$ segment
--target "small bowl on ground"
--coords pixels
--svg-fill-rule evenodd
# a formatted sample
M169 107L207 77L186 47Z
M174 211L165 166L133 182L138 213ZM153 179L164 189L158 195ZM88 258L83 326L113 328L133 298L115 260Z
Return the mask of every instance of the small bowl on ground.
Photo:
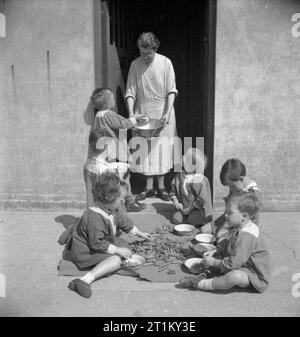
M180 235L188 235L192 233L195 229L196 228L192 225L186 224L179 224L181 225L176 225L174 228L175 231Z
M184 262L185 267L192 273L194 274L198 274L204 269L203 262L202 264L203 260L202 258L190 258Z
M132 267L140 266L141 265L145 262L145 258L140 255L132 255L131 258L125 260L124 264L127 266Z
M215 239L214 235L210 234L202 233L203 234L199 234L195 236L195 240L202 243L211 243L215 241Z
M204 242L200 243L202 246L206 248L208 252L214 251L216 250L216 246L212 244L208 243L202 243Z
M197 255L201 257L206 253L211 253L215 251L216 251L216 247L214 245L200 242L196 243L198 244L193 245L192 249Z

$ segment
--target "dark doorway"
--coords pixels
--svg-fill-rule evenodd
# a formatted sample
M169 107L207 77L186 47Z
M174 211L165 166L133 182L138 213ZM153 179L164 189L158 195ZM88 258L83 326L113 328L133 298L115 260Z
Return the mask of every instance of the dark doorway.
M175 102L175 108L178 134L181 138L186 137L204 137L205 143L205 152L208 158L208 164L206 172L212 187L213 179L214 108L215 47L216 11L216 0L106 0L95 1L95 47L96 85L107 85L111 83L116 94L119 113L126 117L127 113L123 98L124 90L131 61L139 56L136 41L137 37L144 31L151 31L155 33L161 42L158 52L170 58L173 64L176 76L176 83L179 94ZM122 80L110 81L111 77L115 75L118 66ZM115 67L111 65L114 51L116 51L119 65ZM139 190L144 189L139 176L135 176L132 181L138 181Z

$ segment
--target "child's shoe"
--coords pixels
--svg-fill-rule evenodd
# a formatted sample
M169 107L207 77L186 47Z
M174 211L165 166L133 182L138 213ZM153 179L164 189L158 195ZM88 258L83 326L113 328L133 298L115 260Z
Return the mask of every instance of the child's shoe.
M179 288L185 288L193 290L196 290L197 288L198 283L203 279L206 278L204 275L200 274L199 276L186 276L180 279L179 282Z
M92 294L91 288L89 284L79 279L74 279L69 283L68 288L76 292L81 296L86 298L90 298Z

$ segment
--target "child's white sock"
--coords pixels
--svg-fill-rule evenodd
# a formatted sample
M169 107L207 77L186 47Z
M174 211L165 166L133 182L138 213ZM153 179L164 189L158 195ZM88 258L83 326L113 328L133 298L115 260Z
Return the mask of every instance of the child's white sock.
M197 288L201 290L206 290L210 291L214 290L212 286L212 282L213 278L209 279L203 279L198 283Z
M91 284L95 279L93 275L94 274L92 274L89 272L87 272L84 276L79 279L89 284Z

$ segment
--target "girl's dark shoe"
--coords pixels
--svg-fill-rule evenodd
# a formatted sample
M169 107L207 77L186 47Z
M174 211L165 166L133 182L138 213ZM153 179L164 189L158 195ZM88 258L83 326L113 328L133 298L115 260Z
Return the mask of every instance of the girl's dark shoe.
M145 209L146 208L146 204L142 203L140 203L137 201L133 202L135 203L129 204L126 208L128 213L129 212L138 212Z
M205 278L201 273L199 276L186 276L180 279L179 281L178 288L184 288L193 290L197 290L198 286L198 284L201 280Z
M165 189L158 189L158 191L157 195L161 200L165 201L169 201L170 199L170 197L168 193L167 193Z
M153 197L155 195L155 191L154 189L148 190L150 189L145 189L144 191L139 194L136 198L137 202L138 201L144 200L149 197Z
M91 288L89 284L79 279L74 279L69 283L68 288L76 292L81 296L86 298L90 298L92 294Z

